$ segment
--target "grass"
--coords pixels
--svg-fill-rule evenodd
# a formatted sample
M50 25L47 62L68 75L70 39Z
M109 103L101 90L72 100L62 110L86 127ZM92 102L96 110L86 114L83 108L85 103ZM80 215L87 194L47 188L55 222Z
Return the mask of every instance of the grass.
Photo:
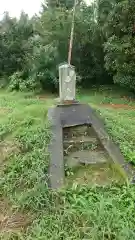
M97 240L101 239L106 240L130 240L135 239L135 186L124 186L120 187L115 185L110 187L90 187L86 185L81 187L74 185L69 188L61 190L58 193L49 191L46 183L48 162L49 160L48 145L50 138L49 124L47 120L47 112L49 107L53 104L53 100L52 96L38 99L32 94L11 93L1 92L0 95L0 187L0 239L5 240L25 240L64 240L85 240L89 239L93 240ZM131 106L135 106L134 101L122 97L122 93L110 90L92 90L88 92L78 94L78 98L82 101L89 103L96 108L100 115L105 120L106 128L114 140L120 147L127 161L135 162L135 153L134 149L135 143L135 137L134 133L135 127L135 123L134 119L135 115L134 109L114 109L107 106L102 106L101 103L129 104Z
M118 144L126 160L134 164L135 162L135 134L134 136L135 128L135 102L133 98L129 97L127 93L125 92L121 92L114 90L110 89L106 90L99 89L98 91L92 90L92 94L88 94L82 95L82 92L79 96L79 100L83 101L90 104L92 106L96 109L100 116L104 121L109 134L115 142L117 144ZM118 108L110 108L109 105L110 104L118 105ZM129 107L129 109L125 108L124 110L124 105L130 106Z

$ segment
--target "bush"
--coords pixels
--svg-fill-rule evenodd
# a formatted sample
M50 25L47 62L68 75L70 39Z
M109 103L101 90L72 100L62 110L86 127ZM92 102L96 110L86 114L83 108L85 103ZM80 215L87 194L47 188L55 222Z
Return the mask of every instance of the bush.
M33 44L35 44L33 48L33 55L28 56L27 62L29 67L28 73L30 82L34 83L34 89L36 86L36 88L44 90L51 90L57 87L58 82L57 79L57 71L58 73L57 67L58 57L57 48L50 44L46 46L44 46L40 38L38 41Z
M16 72L11 76L9 78L9 84L8 88L10 91L14 91L14 90L18 91L22 91L35 90L40 88L40 86L36 80L31 77L27 78L28 79L23 79L23 73L21 72Z

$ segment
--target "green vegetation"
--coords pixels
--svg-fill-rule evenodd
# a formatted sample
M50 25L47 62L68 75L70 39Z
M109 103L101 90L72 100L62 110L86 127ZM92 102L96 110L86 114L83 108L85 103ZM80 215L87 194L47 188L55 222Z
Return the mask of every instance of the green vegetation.
M47 109L54 103L53 96L49 95L39 99L32 94L10 93L0 92L0 154L1 152L0 167L0 239L5 240L13 239L24 240L48 239L52 240L67 239L89 239L96 240L100 239L133 240L135 237L134 227L135 223L135 214L134 210L135 196L135 186L120 186L102 187L78 186L74 185L69 188L60 190L59 192L51 192L47 187L47 169L49 157L48 148L48 144L50 139L49 124L47 121ZM135 155L133 145L135 141L134 130L134 109L115 109L101 103L110 101L116 103L116 99L123 94L116 94L108 90L108 96L104 90L98 91L93 90L85 95L81 94L78 97L84 101L92 104L100 113L106 122L106 125L111 135L120 146L127 160L134 162ZM135 107L134 101L130 101L129 106ZM126 100L119 98L120 103L124 104Z
M69 38L71 29L73 0L48 0L42 6L42 10L39 16L34 16L30 19L23 11L19 19L11 18L7 12L0 22L0 147L0 240L80 240L85 239L98 240L135 240L135 186L121 186L114 185L106 187L91 187L87 185L79 186L75 184L56 193L49 190L47 186L47 174L49 158L48 145L50 138L49 124L47 118L47 110L54 102L54 96L48 94L36 98L35 93L48 91L53 93L58 91L58 64L67 61ZM103 120L110 135L119 146L126 160L135 164L135 120L135 103L130 91L127 97L127 90L135 91L135 65L134 60L135 38L135 29L134 22L135 6L134 1L120 0L95 0L89 7L82 1L78 1L76 8L73 50L71 63L76 67L78 89L78 97L82 102L86 102L92 105ZM90 88L94 84L112 84L115 83L116 88ZM125 87L126 90L117 91L116 83ZM119 108L114 105L119 104ZM123 104L129 107L124 107Z
M98 91L94 89L91 93L90 96L86 94L80 96L79 99L85 102L87 102L97 109L98 113L99 111L100 116L105 122L108 132L112 138L119 146L126 159L130 162L135 163L135 152L134 148L135 144L135 139L134 135L135 127L135 113L134 109L135 105L134 99L130 97L128 97L126 92L118 92L114 90L112 93L111 87L105 90L103 90L105 89L100 87ZM108 104L114 104L111 108ZM127 107L122 105L126 105L130 107L128 109ZM100 104L97 108L97 103ZM116 103L116 108L115 106Z
M8 86L10 90L19 90L23 91L32 90L45 90L56 91L58 87L58 65L63 62L67 61L70 34L72 18L73 0L55 1L57 0L48 0L42 5L42 9L40 15L34 16L30 19L25 13L22 13L19 19L14 18L10 18L9 14L5 13L4 17L0 22L0 87ZM134 91L135 87L135 70L134 57L135 35L134 16L135 6L133 1L121 0L95 0L88 6L82 0L77 2L75 20L74 39L73 44L72 63L76 68L78 85L87 88L94 84L109 84L116 83Z

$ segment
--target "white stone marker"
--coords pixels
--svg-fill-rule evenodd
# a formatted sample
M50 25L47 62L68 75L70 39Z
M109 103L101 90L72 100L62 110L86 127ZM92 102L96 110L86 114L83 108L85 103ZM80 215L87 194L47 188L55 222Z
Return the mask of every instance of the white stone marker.
M76 77L75 70L74 66L72 66L66 63L67 64L63 64L59 65L59 92L60 102L69 101L74 101L75 99L76 81Z

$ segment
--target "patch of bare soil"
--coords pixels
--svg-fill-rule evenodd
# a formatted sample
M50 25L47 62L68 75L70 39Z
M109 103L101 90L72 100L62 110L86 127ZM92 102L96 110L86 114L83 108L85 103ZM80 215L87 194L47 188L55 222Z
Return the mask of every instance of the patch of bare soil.
M131 106L127 104L101 104L100 106L112 108L117 109L124 109L122 110L127 109L132 109L130 110L135 109L135 106Z
M1 114L5 114L13 111L12 110L12 109L4 107L0 107L0 116Z
M17 231L25 231L27 227L31 224L34 219L35 218L31 215L27 213L21 213L12 210L9 204L5 199L1 199L0 202L0 231L1 233L8 232L13 233Z
M12 141L6 140L1 142L0 143L0 165L4 164L4 163L11 155L12 154L16 153L17 155L21 150L21 146L16 141Z
M51 95L51 93L49 94L42 94L37 96L37 98L41 99L42 100L46 100L52 98L50 99L54 98L53 92Z

